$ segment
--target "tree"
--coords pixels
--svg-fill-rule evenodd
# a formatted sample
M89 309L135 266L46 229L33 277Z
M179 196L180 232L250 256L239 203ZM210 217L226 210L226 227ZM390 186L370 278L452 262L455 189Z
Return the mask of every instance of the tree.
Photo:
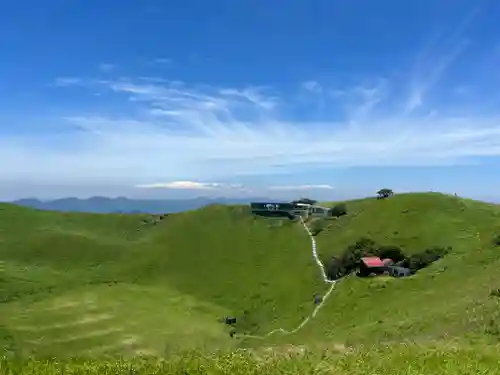
M341 263L344 268L344 272L349 273L356 269L359 265L360 259L365 256L368 256L376 254L377 247L376 243L371 238L362 237L357 240L355 244L348 246L344 251L341 256Z
M347 209L345 204L341 203L336 205L329 210L329 216L335 217L339 217L343 216L347 214Z
M451 249L450 247L446 248L438 246L434 246L424 250L423 252L413 254L403 262L403 266L410 269L414 272L426 267L432 263L438 260L447 254L448 254Z
M394 195L394 193L391 189L385 188L381 188L377 193L377 199L384 199Z
M402 249L397 246L389 245L384 245L386 246L381 246L377 249L376 254L382 259L391 259L396 263L403 261L407 258L406 257L403 252Z
M336 280L340 278L345 275L345 270L342 263L341 259L340 259L336 257L332 257L326 266L326 270L327 276L329 280Z
M361 237L356 241L354 245L351 245L355 248L361 250L368 254L373 254L376 250L377 246L376 242L372 239L367 237Z

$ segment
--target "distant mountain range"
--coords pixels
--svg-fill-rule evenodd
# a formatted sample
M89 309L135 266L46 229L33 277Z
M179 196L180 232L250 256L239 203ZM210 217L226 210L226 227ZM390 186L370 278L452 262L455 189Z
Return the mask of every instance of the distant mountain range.
M45 201L34 198L30 198L13 201L11 203L36 209L57 211L74 212L105 213L172 213L195 209L211 204L247 204L253 201L269 201L269 199L263 198L208 198L204 197L189 199L151 200L147 199L131 199L123 197L114 198L100 197L93 197L86 199L82 199L72 197Z

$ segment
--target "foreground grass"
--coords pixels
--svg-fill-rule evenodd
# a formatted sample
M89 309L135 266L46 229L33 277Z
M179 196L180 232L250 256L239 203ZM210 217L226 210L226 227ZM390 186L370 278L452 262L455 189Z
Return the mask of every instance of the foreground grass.
M214 375L218 374L237 375L313 374L366 375L428 375L432 374L469 375L497 375L500 370L497 351L499 347L481 348L464 347L459 345L419 346L413 344L399 345L353 350L344 353L328 350L317 350L313 351L301 350L278 352L273 351L265 353L241 352L223 353L212 355L204 355L197 353L186 353L167 360L160 360L153 358L138 358L131 360L117 360L97 361L89 359L75 359L60 361L55 359L39 360L30 360L18 362L6 359L0 360L0 375L27 374L47 375L64 374L120 374L151 375L156 374L181 375L198 374Z

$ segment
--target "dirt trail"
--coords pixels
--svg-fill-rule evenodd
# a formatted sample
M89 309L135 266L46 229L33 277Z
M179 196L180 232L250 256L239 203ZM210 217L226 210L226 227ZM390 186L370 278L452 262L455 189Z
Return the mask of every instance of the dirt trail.
M317 247L315 239L306 223L305 222L302 217L300 217L301 223L310 238L311 242L311 246L312 254L313 258L321 272L323 280L325 284L329 284L330 286L326 293L322 296L321 301L314 309L311 314L302 321L298 326L291 330L287 330L283 328L278 328L271 331L264 335L235 334L235 337L259 339L264 339L274 334L279 333L286 335L290 335L296 333L301 329L315 317L335 288L336 282L335 280L329 280L326 274L324 266L319 258L317 251Z

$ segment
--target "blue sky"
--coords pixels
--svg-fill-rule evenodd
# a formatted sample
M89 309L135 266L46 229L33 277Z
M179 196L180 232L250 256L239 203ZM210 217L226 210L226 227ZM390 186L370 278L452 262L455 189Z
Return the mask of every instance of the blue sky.
M0 198L112 195L147 196L300 194L333 198L369 194L386 185L397 191L428 190L451 192L484 199L500 199L500 64L500 2L483 0L362 1L358 0L292 1L193 1L162 1L30 0L3 4L0 14L0 41L3 51L0 79Z

